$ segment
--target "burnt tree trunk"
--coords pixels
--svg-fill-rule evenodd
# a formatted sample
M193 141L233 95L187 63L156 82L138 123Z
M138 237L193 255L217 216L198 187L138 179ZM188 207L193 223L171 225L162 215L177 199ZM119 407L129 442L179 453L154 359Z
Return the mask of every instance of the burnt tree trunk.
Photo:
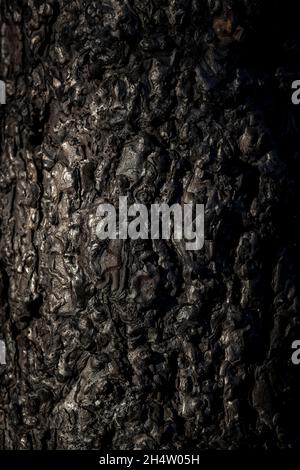
M298 18L292 1L216 0L119 0L97 1L71 0L1 0L1 78L7 85L7 105L1 105L0 208L1 223L0 264L1 315L0 334L6 348L6 365L0 365L0 446L4 449L164 449L191 446L202 448L284 448L299 445L299 371L291 362L291 343L299 337L299 198L300 194L299 111L291 102L291 82L300 78ZM158 203L192 202L206 205L205 246L201 251L186 252L183 242L172 240L135 240L100 242L96 236L96 210L101 201L116 204L120 195L128 195L129 202Z

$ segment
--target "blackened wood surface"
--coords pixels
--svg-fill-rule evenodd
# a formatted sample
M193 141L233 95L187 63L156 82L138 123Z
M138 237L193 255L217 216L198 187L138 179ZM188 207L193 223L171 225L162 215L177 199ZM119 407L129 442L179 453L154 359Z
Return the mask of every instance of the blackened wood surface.
M299 371L290 363L291 343L299 334L299 189L300 169L298 108L291 103L291 82L300 78L300 45L295 2L252 0L119 0L95 1L73 0L1 0L1 78L7 84L7 104L1 106L0 208L1 224L1 336L7 348L7 366L1 366L0 444L3 449L144 449L181 448L188 445L202 448L285 447L299 445ZM172 241L135 241L100 243L95 235L95 214L99 202L117 203L119 195L128 195L131 202L195 202L206 204L206 244L200 252L185 252L183 244Z

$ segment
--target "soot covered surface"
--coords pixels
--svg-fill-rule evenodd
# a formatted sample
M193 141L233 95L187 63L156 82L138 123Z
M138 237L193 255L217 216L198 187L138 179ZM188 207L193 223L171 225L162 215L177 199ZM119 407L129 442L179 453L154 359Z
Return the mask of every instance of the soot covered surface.
M7 84L7 104L1 106L0 208L1 224L0 252L1 336L6 348L6 365L0 365L0 443L2 449L162 449L196 447L203 449L260 448L283 448L299 446L299 371L290 361L292 341L299 337L299 192L300 188L299 109L291 103L291 82L300 78L300 39L294 2L253 0L117 0L95 1L73 0L1 0L1 77ZM205 248L188 253L181 242L162 240L100 242L95 235L96 209L102 201L117 203L119 195L128 195L130 203L190 202L206 205Z

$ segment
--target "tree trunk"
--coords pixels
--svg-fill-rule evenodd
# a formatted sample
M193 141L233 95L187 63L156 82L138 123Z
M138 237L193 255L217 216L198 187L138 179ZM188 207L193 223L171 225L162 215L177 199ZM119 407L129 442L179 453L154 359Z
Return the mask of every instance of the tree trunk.
M283 448L299 446L298 416L300 391L297 368L291 361L291 343L299 337L299 198L300 194L299 111L291 102L291 82L300 77L299 62L300 44L295 6L291 1L235 0L118 0L98 1L72 0L1 0L1 57L0 78L6 83L7 105L1 105L0 215L1 219L0 266L1 312L0 334L6 349L6 364L1 365L0 428L1 449L161 449L193 447L204 448ZM205 248L190 252L177 240L145 240L101 241L96 237L97 207L104 201L115 205L122 194L132 203L205 203Z

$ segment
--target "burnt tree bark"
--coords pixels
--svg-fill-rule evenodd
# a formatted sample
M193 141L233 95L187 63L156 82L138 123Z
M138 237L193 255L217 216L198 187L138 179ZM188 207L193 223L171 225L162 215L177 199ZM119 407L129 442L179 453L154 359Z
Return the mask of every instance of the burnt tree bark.
M253 0L121 0L95 1L73 0L1 0L1 78L7 85L7 104L1 106L0 243L1 337L6 344L7 365L1 365L0 440L2 449L141 449L185 448L296 447L298 443L299 385L297 368L290 363L291 343L299 334L299 110L291 105L291 82L299 77L299 36L294 2ZM159 240L100 243L95 234L96 209L100 202L116 203L120 195L128 195L130 202L198 202L206 205L205 249L187 253L182 242Z

